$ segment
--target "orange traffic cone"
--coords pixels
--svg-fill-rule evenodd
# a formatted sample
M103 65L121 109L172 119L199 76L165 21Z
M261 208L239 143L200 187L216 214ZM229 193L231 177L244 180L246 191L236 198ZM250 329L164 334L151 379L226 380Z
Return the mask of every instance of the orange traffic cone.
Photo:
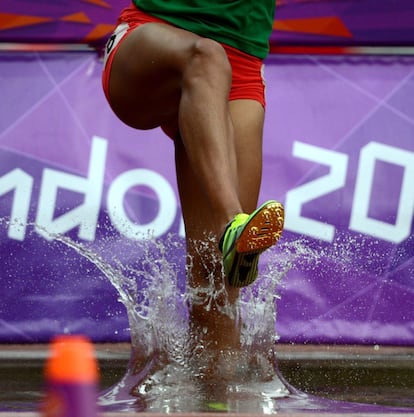
M42 414L46 417L97 417L98 372L98 368L92 343L85 336L59 336L52 340L50 351L50 355L46 363L44 374L46 381L46 391L45 400L42 405Z

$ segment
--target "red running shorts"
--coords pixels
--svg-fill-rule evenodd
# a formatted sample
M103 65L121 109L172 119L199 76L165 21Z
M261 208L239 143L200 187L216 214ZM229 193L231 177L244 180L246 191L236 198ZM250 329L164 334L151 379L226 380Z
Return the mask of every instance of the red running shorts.
M259 102L265 108L265 83L263 75L263 61L259 58L252 56L226 44L221 44L225 50L232 68L232 83L231 90L229 94L229 100L244 99L251 99ZM109 82L112 62L117 50L122 42L132 30L145 23L156 22L170 24L163 20L148 14L132 5L123 10L118 20L116 29L108 40L105 48L104 67L102 77L103 88L107 99L109 103Z

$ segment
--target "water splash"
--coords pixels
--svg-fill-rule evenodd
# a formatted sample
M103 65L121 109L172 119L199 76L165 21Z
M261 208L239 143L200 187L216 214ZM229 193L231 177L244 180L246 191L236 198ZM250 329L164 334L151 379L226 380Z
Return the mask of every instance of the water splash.
M311 397L300 392L288 385L278 371L275 348L278 337L275 328L277 314L278 289L287 273L295 270L318 274L320 265L332 262L332 270L347 273L367 266L358 263L358 247L366 246L366 242L359 243L353 238L342 238L330 245L321 245L305 239L283 240L275 247L265 252L261 258L259 278L254 284L242 290L238 302L231 306L227 303L224 285L195 290L187 285L186 275L191 272L191 263L186 271L184 259L185 250L183 241L173 234L159 241L152 237L136 242L112 236L90 243L79 243L66 236L50 235L51 240L60 242L96 266L112 284L128 314L132 346L130 361L122 380L101 395L100 402L103 410L124 411L183 412L210 411L253 412L257 414L272 414L280 410L351 410L348 405ZM212 350L204 343L203 329L195 333L189 324L189 305L203 305L208 311L217 310L233 319L235 323L241 322L241 349ZM205 246L200 245L200 254L210 249L208 241ZM375 258L370 267L375 267ZM213 366L213 377L209 377Z
M65 236L52 236L96 265L116 289L127 311L131 329L132 352L128 369L121 381L101 396L101 405L106 409L167 412L211 411L218 407L234 411L247 410L254 404L256 412L274 412L274 400L280 398L291 398L295 391L285 383L278 372L275 353L275 343L278 338L275 330L276 314L277 287L288 271L300 264L317 262L319 253L300 240L282 244L266 252L261 263L260 276L255 284L242 290L238 301L234 306L228 303L224 286L208 286L196 289L186 285L185 276L191 272L191 264L184 271L182 264L173 262L174 253L184 251L183 242L172 235L163 240L147 239L134 243L134 251L139 254L140 261L139 266L131 267L112 257L110 262L102 257L102 249L92 248L74 241ZM189 307L199 303L207 310L216 310L227 315L236 322L241 321L241 349L211 349L204 341L203 329L194 330L189 324ZM208 251L211 243L199 246L201 254Z

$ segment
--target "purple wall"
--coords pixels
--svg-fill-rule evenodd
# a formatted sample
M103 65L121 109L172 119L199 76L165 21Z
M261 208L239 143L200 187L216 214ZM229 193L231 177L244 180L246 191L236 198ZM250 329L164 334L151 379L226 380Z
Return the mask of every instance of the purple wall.
M271 56L267 63L268 107L265 131L263 184L260 201L275 197L285 203L287 216L282 251L301 239L307 241L299 247L318 253L318 263L303 257L281 282L277 326L282 341L355 343L414 344L414 249L413 224L414 202L414 57L367 57ZM172 145L159 130L138 133L119 122L108 107L101 89L101 63L93 53L20 53L2 52L0 56L1 103L0 126L0 217L15 219L12 223L0 221L0 251L2 262L0 277L0 342L25 342L44 341L57 332L83 332L100 341L128 340L129 332L125 309L117 300L118 295L99 270L64 245L46 238L43 229L34 227L34 223L123 258L140 256L125 249L126 242L135 242L134 234L151 227L161 239L171 232L179 235L182 230L175 180ZM124 246L117 245L117 236Z

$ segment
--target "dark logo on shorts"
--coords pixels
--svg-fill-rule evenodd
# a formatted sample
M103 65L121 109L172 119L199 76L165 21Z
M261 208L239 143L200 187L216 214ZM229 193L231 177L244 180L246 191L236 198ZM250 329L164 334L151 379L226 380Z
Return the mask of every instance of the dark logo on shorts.
M108 55L114 45L116 36L114 33L108 40L106 44L106 52Z

